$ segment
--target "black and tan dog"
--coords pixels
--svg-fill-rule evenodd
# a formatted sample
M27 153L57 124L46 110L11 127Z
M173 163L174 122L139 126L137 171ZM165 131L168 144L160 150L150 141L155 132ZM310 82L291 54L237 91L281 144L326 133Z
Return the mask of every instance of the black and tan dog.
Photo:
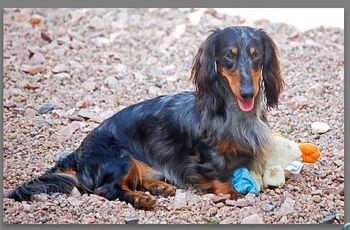
M259 171L263 159L270 147L271 133L266 118L266 108L276 106L283 86L275 44L264 30L245 27L231 27L223 29L215 29L200 47L194 60L191 78L196 87L195 92L186 92L174 95L162 96L127 107L105 121L88 135L77 150L59 160L54 167L43 175L16 188L8 196L18 201L31 199L33 194L59 192L68 193L76 186L82 193L94 193L111 200L116 199L132 203L136 208L151 209L157 204L154 195L170 196L175 194L175 185L189 184L216 194L222 193L229 194L234 198L239 196L230 184L231 173L235 168L243 166ZM152 195L144 192L149 191Z

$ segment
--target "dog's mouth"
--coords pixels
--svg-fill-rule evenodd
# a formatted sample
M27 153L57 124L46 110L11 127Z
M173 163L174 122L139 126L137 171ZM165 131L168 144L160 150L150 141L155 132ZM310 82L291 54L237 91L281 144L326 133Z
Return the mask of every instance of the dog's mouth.
M242 111L247 112L251 111L254 107L254 98L248 99L242 99L238 97L237 96L238 104L239 106Z

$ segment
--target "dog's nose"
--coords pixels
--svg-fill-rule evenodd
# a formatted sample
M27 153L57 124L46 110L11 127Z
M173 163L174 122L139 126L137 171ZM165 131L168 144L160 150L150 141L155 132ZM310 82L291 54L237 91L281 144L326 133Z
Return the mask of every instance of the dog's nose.
M241 91L241 97L244 99L249 99L253 98L254 94L254 89L252 88L242 88Z

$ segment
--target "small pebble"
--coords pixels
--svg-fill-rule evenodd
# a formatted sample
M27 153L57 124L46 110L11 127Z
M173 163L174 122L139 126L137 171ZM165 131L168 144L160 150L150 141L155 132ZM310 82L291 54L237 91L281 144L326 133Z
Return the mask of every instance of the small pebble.
M24 203L22 203L23 207L24 210L27 211L31 211L31 205Z
M140 219L136 216L128 216L130 217L126 217L125 222L125 224L138 224L139 220Z
M52 42L52 39L47 32L47 31L44 30L40 32L42 33L40 34L42 39L50 43Z
M67 72L68 70L67 66L64 64L57 64L57 65L53 67L51 71L52 71L52 72L57 74L58 73Z
M46 103L44 104L38 109L38 113L43 114L47 113L52 110L55 109L55 105L50 103Z
M29 75L34 75L38 73L41 73L46 71L46 66L42 65L25 65L25 64L21 66L22 71L31 74Z
M334 223L335 219L336 219L336 215L332 213L330 213L328 214L319 221L320 224L330 224Z
M83 86L81 87L88 91L92 91L96 89L96 83L94 79L93 78L89 78L89 79L83 82L81 86Z
M71 205L76 207L80 205L81 203L80 198L72 197L68 197L67 199L68 201Z
M34 53L34 54L31 58L31 64L34 65L39 65L44 64L45 60L46 60L44 56L40 53Z
M117 86L119 83L118 79L113 75L110 76L105 79L105 82L109 88L113 88Z
M71 75L70 77L70 74L63 72L62 73L58 73L53 76L55 78L56 78L61 81L68 79L70 79Z
M322 200L321 196L317 195L315 196L313 196L313 201L317 203L320 203Z
M177 189L174 200L173 205L173 209L180 209L187 206L188 201L188 197L187 193L182 191L181 189Z
M80 198L81 197L81 193L79 191L76 187L74 187L70 194L71 197Z
M294 210L295 200L291 199L293 198L287 197L282 204L279 210L279 213L282 214L288 214L294 212Z
M242 224L264 224L264 220L263 219L260 215L256 214L254 214L249 216L248 216L244 218L243 219L241 223Z
M82 109L78 112L78 116L88 119L89 119L95 116L95 112L90 109Z
M313 122L311 125L312 134L313 133L318 134L322 134L327 132L328 130L329 132L330 127L327 123L321 122Z
M265 203L262 205L262 209L268 212L269 212L273 211L276 207L277 206L269 203Z

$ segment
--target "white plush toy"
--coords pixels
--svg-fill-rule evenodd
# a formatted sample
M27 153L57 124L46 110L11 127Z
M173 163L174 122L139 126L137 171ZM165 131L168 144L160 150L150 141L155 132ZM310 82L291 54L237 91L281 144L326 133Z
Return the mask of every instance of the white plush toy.
M300 173L303 166L303 162L309 163L313 163L317 161L320 156L320 152L316 145L308 143L300 143L298 144L285 138L278 134L274 133L274 143L272 152L270 156L266 159L264 167L264 172L262 176L263 182L263 186L274 186L278 187L282 186L285 182L286 177L289 173L296 174Z
M320 152L316 145L308 143L299 143L299 144L282 137L279 133L274 133L273 146L270 155L266 158L264 166L263 165L262 175L258 175L255 171L248 171L248 169L244 167L239 168L234 171L232 176L231 183L237 192L242 194L253 193L259 193L261 188L270 186L279 187L285 183L285 178L289 173L298 174L301 170L303 166L303 162L308 163L313 163L317 161L320 156Z

